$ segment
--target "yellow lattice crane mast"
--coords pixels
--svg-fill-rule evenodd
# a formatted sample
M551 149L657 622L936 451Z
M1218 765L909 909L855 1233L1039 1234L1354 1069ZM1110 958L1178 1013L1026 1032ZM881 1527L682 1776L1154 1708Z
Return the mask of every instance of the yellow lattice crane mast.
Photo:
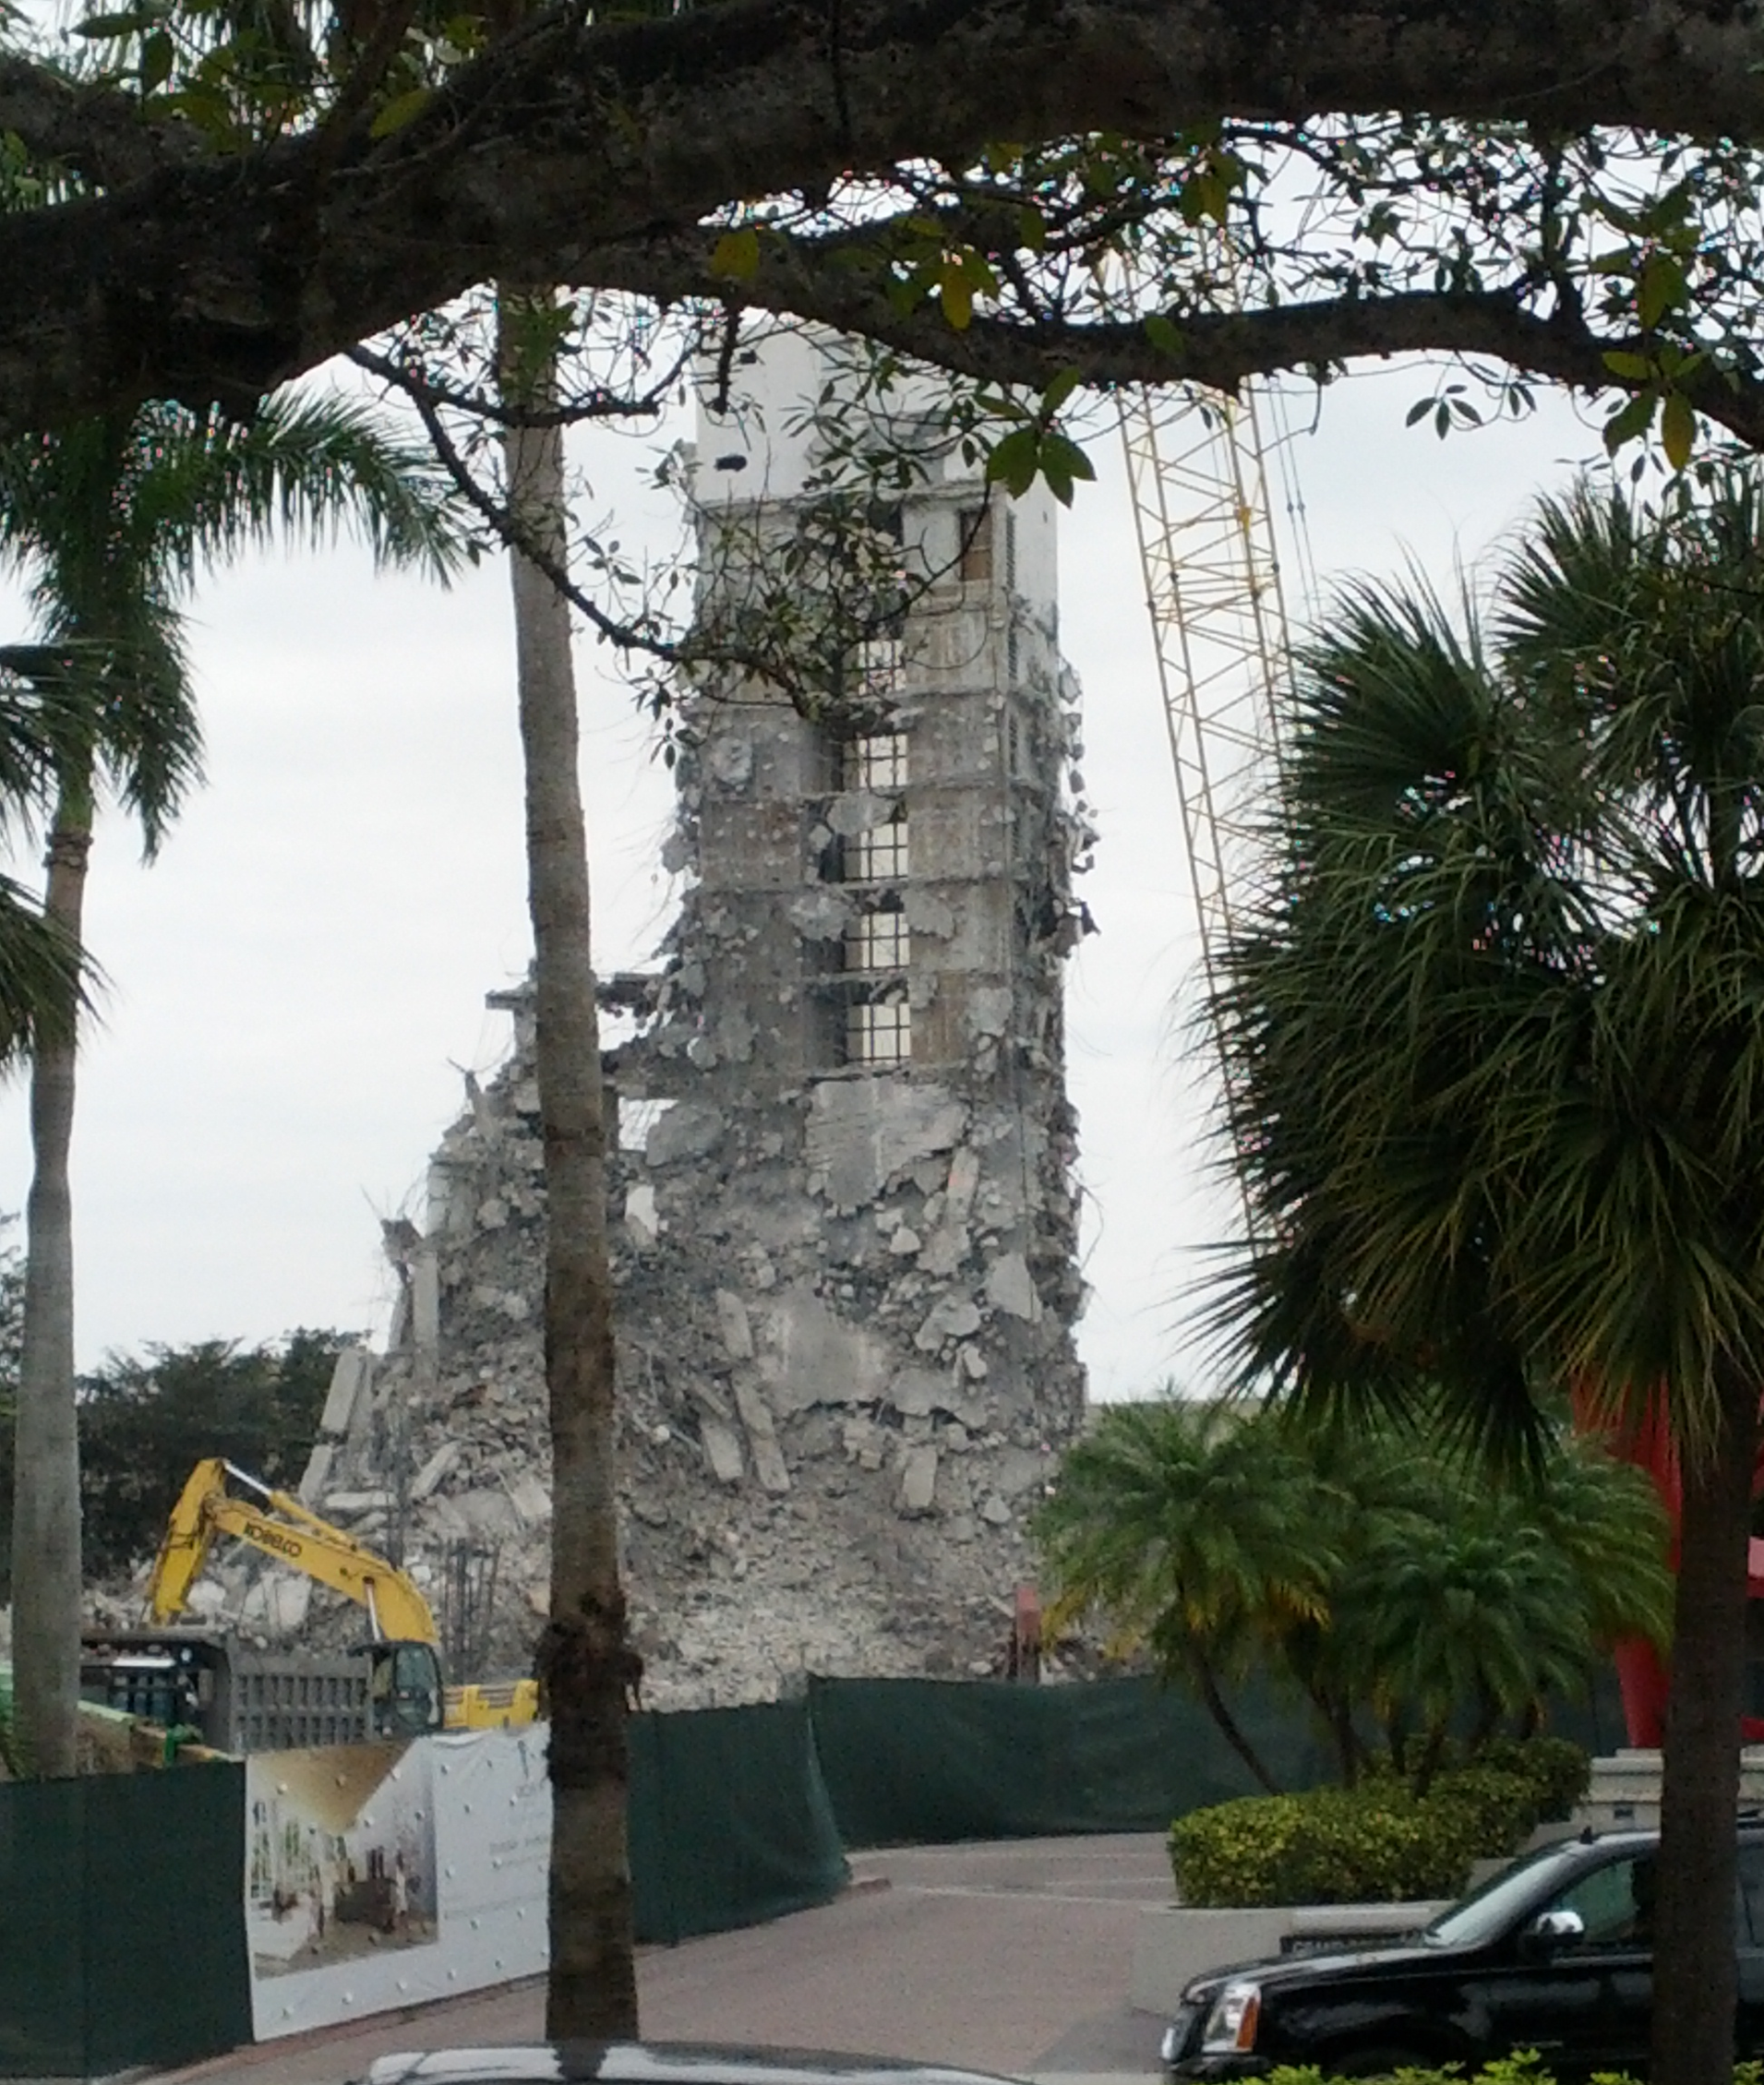
M1260 840L1279 763L1279 693L1289 679L1289 625L1270 481L1282 467L1290 537L1302 572L1307 561L1302 516L1284 439L1270 439L1265 423L1278 416L1278 398L1246 385L1237 397L1194 389L1136 389L1122 399L1121 420L1132 502L1195 909L1204 977L1209 997L1218 983L1244 877ZM1225 1100L1233 1124L1239 1120L1227 1063Z

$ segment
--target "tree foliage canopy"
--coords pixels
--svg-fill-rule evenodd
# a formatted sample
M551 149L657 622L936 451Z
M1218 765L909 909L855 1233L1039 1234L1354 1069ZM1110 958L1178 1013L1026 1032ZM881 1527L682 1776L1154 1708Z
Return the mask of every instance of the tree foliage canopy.
M1430 1779L1455 1720L1473 1747L1487 1743L1508 1717L1531 1726L1546 1700L1580 1692L1597 1659L1626 1635L1665 1637L1670 1598L1663 1516L1645 1480L1593 1445L1554 1434L1535 1467L1501 1484L1473 1461L1440 1451L1422 1426L1295 1424L1266 1408L1165 1400L1108 1407L1091 1433L1069 1452L1036 1528L1057 1590L1051 1625L1093 1610L1109 1624L1117 1650L1144 1650L1169 1679L1194 1687L1263 1785L1274 1785L1230 1712L1224 1685L1254 1669L1271 1672L1309 1701L1350 1783L1367 1763L1375 1731L1394 1760Z
M71 46L33 44L15 17L0 76L7 306L0 315L0 425L23 429L157 396L244 412L286 378L499 278L559 282L584 294L564 332L578 363L573 410L630 413L669 362L640 351L666 310L732 329L745 311L788 312L856 332L988 385L1208 381L1423 348L1470 358L1496 409L1520 407L1534 377L1627 397L1618 438L1655 421L1674 457L1707 416L1753 442L1764 432L1756 311L1764 35L1748 13L1706 0L1465 8L1394 0L1305 0L1226 8L1210 0L852 0L832 12L794 0L721 0L690 8L542 6L519 20L462 6L178 6L148 0L87 19ZM611 364L592 353L609 293L630 296ZM1475 382L1437 401L1448 424L1482 409ZM419 355L419 381L458 381Z
M1764 1043L1755 1013L1764 950L1764 714L1756 697L1764 666L1764 506L1754 473L1741 469L1654 515L1590 488L1542 507L1482 612L1457 618L1423 589L1355 593L1305 659L1267 883L1232 954L1218 1007L1239 1082L1241 1162L1264 1224L1219 1306L1245 1365L1320 1405L1344 1396L1401 1406L1421 1384L1444 1386L1456 1421L1488 1434L1523 1435L1545 1386L1574 1386L1607 1417L1634 1423L1664 1384L1674 1436L1693 1454L1713 1438L1718 1383L1764 1378Z
M271 1482L296 1484L313 1442L337 1355L353 1336L339 1332L300 1328L277 1340L252 1346L215 1339L180 1347L150 1346L143 1355L114 1354L79 1381L82 1523L89 1568L99 1577L126 1571L155 1552L179 1492L198 1459L220 1454ZM23 1277L16 1252L0 1261L0 1567L9 1561L12 1485L12 1412L17 1385Z

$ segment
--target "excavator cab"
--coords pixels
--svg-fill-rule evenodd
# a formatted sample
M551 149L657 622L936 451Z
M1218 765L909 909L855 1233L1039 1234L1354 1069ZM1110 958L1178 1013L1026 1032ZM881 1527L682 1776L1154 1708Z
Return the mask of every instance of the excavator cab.
M408 1738L442 1729L445 1711L444 1687L438 1660L433 1645L413 1640L384 1640L358 1646L374 1660L370 1690L374 1734L383 1738Z

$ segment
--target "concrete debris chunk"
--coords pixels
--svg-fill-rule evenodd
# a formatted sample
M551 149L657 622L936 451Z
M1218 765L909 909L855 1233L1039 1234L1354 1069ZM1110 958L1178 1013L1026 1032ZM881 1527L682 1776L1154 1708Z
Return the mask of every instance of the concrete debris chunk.
M903 1516L915 1516L929 1514L932 1509L937 1479L939 1457L935 1446L924 1445L910 1448L903 1460L900 1487L897 1498L897 1509Z
M899 799L859 789L834 797L828 809L825 821L834 834L848 838L869 832L893 819Z
M856 914L852 900L834 886L822 886L790 901L786 909L786 916L806 938L816 941L835 941L842 937Z
M770 1493L784 1494L791 1490L791 1481L778 1444L773 1414L759 1385L744 1373L738 1375L735 1382L736 1404L748 1436L755 1473L762 1488Z
M1019 1252L1010 1252L1000 1256L988 1270L985 1287L988 1300L998 1310L1029 1323L1038 1321L1041 1307L1024 1255Z
M660 1233L654 1186L647 1180L634 1184L627 1190L624 1206L624 1221L632 1241L641 1249L652 1247L657 1242Z
M951 1224L965 1224L971 1210L980 1177L981 1167L978 1152L965 1146L955 1153L950 1163L945 1190L945 1214Z
M954 1146L966 1125L967 1108L943 1086L932 1082L906 1084L886 1080L822 1082L812 1092L807 1135L807 1156L811 1171L825 1178L827 1198L838 1211L853 1212L881 1198L894 1176L908 1171L916 1161Z
M774 1407L781 1415L804 1410L818 1403L868 1403L882 1397L893 1360L886 1342L874 1333L840 1316L804 1282L798 1282L771 1300L765 1315L759 1365Z
M443 1442L423 1464L412 1482L410 1494L413 1504L418 1504L429 1498L438 1489L442 1480L459 1462L463 1452L462 1444L455 1438Z
M966 1224L946 1222L939 1226L924 1243L919 1255L919 1264L922 1271L934 1278L945 1279L954 1275L967 1259L971 1249L970 1235Z
M978 1310L970 1298L952 1293L939 1300L927 1315L914 1336L914 1345L924 1352L937 1351L946 1339L963 1337L978 1330L981 1322Z
M725 1288L714 1292L714 1305L724 1350L732 1361L745 1361L753 1359L754 1349L750 1322L746 1307L740 1297Z
M329 1482L332 1465L337 1450L333 1443L320 1442L312 1449L298 1488L298 1495L303 1503L314 1507L322 1497Z
M701 1419L701 1439L713 1473L718 1481L726 1485L738 1485L745 1475L745 1463L739 1439L732 1427L717 1418L705 1416Z
M358 1397L372 1381L373 1360L366 1348L355 1344L345 1348L338 1354L320 1420L320 1433L337 1438L347 1434L354 1417Z
M706 764L709 771L721 785L731 790L743 790L753 778L753 748L750 740L732 735L722 735L713 740L708 751Z
M720 1143L726 1131L726 1117L721 1109L705 1104L679 1100L661 1114L650 1128L645 1144L645 1158L650 1167L657 1168L707 1154Z
M531 1528L543 1526L550 1520L551 1500L548 1489L532 1470L524 1470L505 1481L509 1501L515 1514L523 1526Z
M977 1037L1002 1037L1009 1030L1013 1001L1007 987L981 987L971 990L968 1001L968 1022L971 1032Z
M892 1380L888 1393L889 1402L904 1416L929 1416L934 1409L947 1406L949 1399L947 1388L941 1376L930 1369L910 1368L900 1371Z

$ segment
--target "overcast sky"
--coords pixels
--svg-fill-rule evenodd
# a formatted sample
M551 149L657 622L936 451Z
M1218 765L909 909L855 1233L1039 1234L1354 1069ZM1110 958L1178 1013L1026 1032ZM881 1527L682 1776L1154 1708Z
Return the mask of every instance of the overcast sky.
M507 576L490 566L446 593L418 581L374 577L364 552L254 558L206 584L194 605L192 651L207 737L207 778L150 870L126 821L107 817L93 853L88 935L110 978L102 1027L83 1051L74 1158L78 1358L210 1337L259 1340L303 1324L382 1332L390 1288L378 1249L379 1218L418 1205L427 1155L461 1105L462 1067L487 1074L507 1047L507 1016L486 1012L483 994L522 977L529 955ZM1205 1181L1200 1133L1212 1067L1182 1030L1195 951L1188 879L1117 438L1091 442L1100 482L1081 489L1061 545L1062 642L1086 688L1086 779L1103 840L1083 893L1099 927L1068 968L1069 1083L1081 1117L1090 1307L1079 1334L1096 1396L1200 1381L1188 1295L1231 1204ZM1596 449L1596 437L1557 401L1530 421L1445 441L1401 423L1430 380L1412 366L1336 385L1295 448L1314 557L1324 578L1398 571L1408 555L1448 585L1455 558L1481 558L1537 492ZM628 689L583 641L583 762L601 970L645 963L670 915L674 891L658 860L671 789ZM660 442L623 439L593 451L595 506L618 509L626 544L673 531L672 510L643 487ZM22 1210L30 1167L22 1089L0 1093L0 1210ZM10 599L7 633L27 634Z

